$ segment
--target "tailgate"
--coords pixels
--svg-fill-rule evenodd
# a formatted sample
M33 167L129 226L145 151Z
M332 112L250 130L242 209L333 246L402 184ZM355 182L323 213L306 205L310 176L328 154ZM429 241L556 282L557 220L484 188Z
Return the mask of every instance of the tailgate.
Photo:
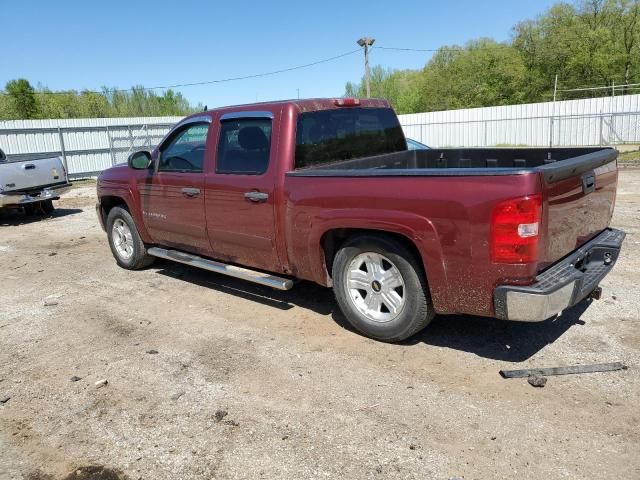
M541 253L541 269L559 260L587 242L609 226L615 203L617 183L617 164L614 156L611 162L611 151L609 150L609 159L604 159L609 163L594 162L592 158L585 158L584 163L574 162L578 166L569 171L565 171L563 175L553 175L546 172L542 176L545 204L543 215L546 219L546 234Z
M53 157L29 160L12 159L9 156L9 162L0 164L0 191L8 192L15 191L19 192L36 190L42 187L55 185L67 182L66 173L59 158Z

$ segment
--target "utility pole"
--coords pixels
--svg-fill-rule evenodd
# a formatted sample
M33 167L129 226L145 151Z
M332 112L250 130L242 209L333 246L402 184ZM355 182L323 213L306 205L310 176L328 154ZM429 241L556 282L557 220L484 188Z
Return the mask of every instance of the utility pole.
M549 136L549 148L553 147L554 122L554 119L556 104L557 91L558 81L558 74L555 75L554 88L552 108L552 111L549 124L550 125Z
M370 91L370 81L369 60L368 62L369 56L369 48L375 43L375 39L367 37L362 37L356 42L360 47L364 47L365 65L365 75L366 95L368 99L371 96Z

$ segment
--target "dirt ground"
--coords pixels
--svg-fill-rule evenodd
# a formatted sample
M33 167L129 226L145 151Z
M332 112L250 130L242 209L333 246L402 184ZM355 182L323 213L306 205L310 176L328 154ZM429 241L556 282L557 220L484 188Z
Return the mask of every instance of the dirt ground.
M0 479L56 480L61 479L289 479L318 478L373 479L527 478L570 479L640 479L640 170L622 170L614 223L628 234L619 262L603 283L603 300L579 305L556 320L534 325L463 316L438 318L424 331L406 343L394 346L369 340L347 329L329 290L305 282L284 293L172 263L160 261L146 271L132 272L117 268L96 218L92 185L78 187L58 203L59 210L49 218L27 218L18 212L0 218ZM598 363L624 361L630 369L617 372L551 377L544 388L532 388L525 379L501 379L499 369Z

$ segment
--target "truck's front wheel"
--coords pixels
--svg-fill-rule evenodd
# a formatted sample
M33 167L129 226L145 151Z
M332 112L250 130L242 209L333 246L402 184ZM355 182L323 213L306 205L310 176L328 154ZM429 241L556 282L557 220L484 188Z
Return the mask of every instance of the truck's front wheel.
M352 326L367 336L380 340L390 342L401 341L413 335L425 327L432 319L434 315L422 270L411 252L400 243L390 238L369 236L362 236L346 242L338 251L334 259L332 271L333 287L337 301L343 313Z
M109 212L106 223L110 247L113 255L120 266L126 269L134 270L143 268L150 265L154 261L154 257L148 255L144 244L138 232L133 219L128 211L120 207L114 207Z

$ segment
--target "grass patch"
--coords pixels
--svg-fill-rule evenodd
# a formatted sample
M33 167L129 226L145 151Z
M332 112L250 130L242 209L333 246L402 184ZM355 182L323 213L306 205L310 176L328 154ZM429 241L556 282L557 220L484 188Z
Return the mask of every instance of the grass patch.
M621 162L640 162L640 151L627 151L629 152L620 153L617 159Z

